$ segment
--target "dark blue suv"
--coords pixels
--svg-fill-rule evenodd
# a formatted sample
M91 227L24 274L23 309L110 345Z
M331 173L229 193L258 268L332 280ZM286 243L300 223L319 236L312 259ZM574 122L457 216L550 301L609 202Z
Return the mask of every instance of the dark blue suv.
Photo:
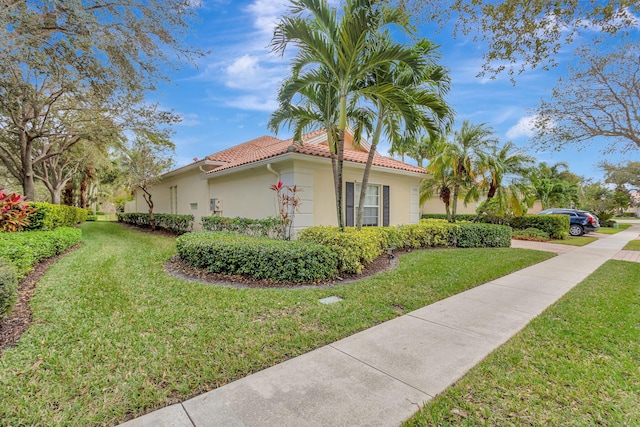
M598 231L600 227L598 217L589 212L580 210L572 209L550 208L539 212L539 214L553 214L568 215L570 218L570 225L569 234L572 236L580 236L585 233Z

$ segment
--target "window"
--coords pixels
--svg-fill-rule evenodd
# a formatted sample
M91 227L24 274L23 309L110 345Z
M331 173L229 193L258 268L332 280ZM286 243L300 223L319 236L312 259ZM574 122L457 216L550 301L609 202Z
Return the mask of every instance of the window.
M170 188L169 186L170 194L170 213L173 214L177 214L177 205L178 207L177 198L177 186L171 186Z
M390 187L385 185L368 184L365 196L363 218L363 226L388 226L390 223ZM356 222L357 206L359 202L360 189L361 185L353 182L345 182L345 226L354 226Z
M379 220L380 214L380 186L376 185L368 185L366 191L364 203L362 226L378 226L380 222ZM361 184L356 184L355 189L355 213L357 216L361 188Z

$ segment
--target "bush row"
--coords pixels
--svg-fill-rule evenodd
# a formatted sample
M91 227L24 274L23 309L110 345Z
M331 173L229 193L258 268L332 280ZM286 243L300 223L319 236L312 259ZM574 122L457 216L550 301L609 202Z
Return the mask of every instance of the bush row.
M206 269L214 273L251 276L257 279L266 279L274 281L312 282L335 277L338 271L336 258L327 247L312 243L297 241L287 241L241 235L236 233L218 232L203 232L181 235L176 242L177 252L183 260L196 267Z
M332 252L338 257L338 270L350 273L359 273L370 262L382 254L387 248L402 249L412 249L436 247L459 247L463 248L480 247L509 247L511 240L511 229L506 226L486 224L477 224L465 222L451 223L440 220L421 220L419 224L404 225L396 227L377 227L365 228L360 231L354 228L348 227L341 233L337 227L323 226L305 228L299 235L298 240L317 243L331 248Z
M17 286L18 282L17 277L17 273L15 267L7 261L0 258L0 320L11 310L15 303L17 298Z
M182 234L193 230L194 215L160 214L154 214L156 223L156 227L171 231L178 234ZM141 227L151 227L151 222L149 213L117 213L117 217L119 222L135 225Z
M264 237L280 237L283 222L280 218L271 217L264 219L251 219L238 217L231 218L216 216L201 217L202 226L205 231L212 231L235 232L251 236Z
M551 239L563 239L567 237L570 223L570 219L568 215L523 215L525 216L512 218L509 225L516 230L524 230L530 228L535 228L548 234Z
M499 217L488 215L463 214L455 216L457 220L466 221L472 221L477 223L500 224L511 226L515 230L523 230L531 228L535 228L547 234L553 239L562 239L568 237L569 225L569 217L565 215L525 215L521 217ZM446 215L442 214L423 214L422 219L446 219Z
M61 227L54 230L46 231L31 231L16 233L0 233L0 257L12 263L17 268L18 279L21 279L28 274L36 263L42 260L61 253L70 248L79 242L81 237L81 230L77 228Z
M59 227L72 227L87 220L88 210L71 206L63 205L59 205L43 202L33 202L29 205L37 210L29 216L29 224L24 230L53 230Z

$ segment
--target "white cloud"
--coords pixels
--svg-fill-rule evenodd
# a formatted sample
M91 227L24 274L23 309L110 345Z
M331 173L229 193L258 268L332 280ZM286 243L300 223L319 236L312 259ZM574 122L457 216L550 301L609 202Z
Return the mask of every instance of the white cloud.
M253 16L253 23L255 28L262 33L268 34L269 39L272 35L275 27L281 16L285 14L289 1L287 0L257 0L244 9Z
M191 126L199 126L201 123L197 114L195 113L189 113L185 114L180 114L181 118L181 121L177 125L190 127Z
M520 118L516 125L512 126L506 133L507 138L511 139L515 139L521 137L532 137L535 132L535 126L536 116L528 116Z
M248 110L269 112L273 112L278 106L278 102L274 99L269 99L268 97L264 97L255 95L247 95L233 98L226 104L229 106L241 109Z

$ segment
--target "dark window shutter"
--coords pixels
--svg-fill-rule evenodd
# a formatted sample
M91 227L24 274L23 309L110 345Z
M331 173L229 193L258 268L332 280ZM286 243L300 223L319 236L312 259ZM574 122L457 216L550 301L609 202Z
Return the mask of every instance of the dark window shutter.
M390 187L388 186L383 186L383 195L382 199L383 207L383 226L389 226L390 220Z
M345 222L346 226L354 226L354 194L355 190L353 182L346 182L345 195L346 208L345 211Z

